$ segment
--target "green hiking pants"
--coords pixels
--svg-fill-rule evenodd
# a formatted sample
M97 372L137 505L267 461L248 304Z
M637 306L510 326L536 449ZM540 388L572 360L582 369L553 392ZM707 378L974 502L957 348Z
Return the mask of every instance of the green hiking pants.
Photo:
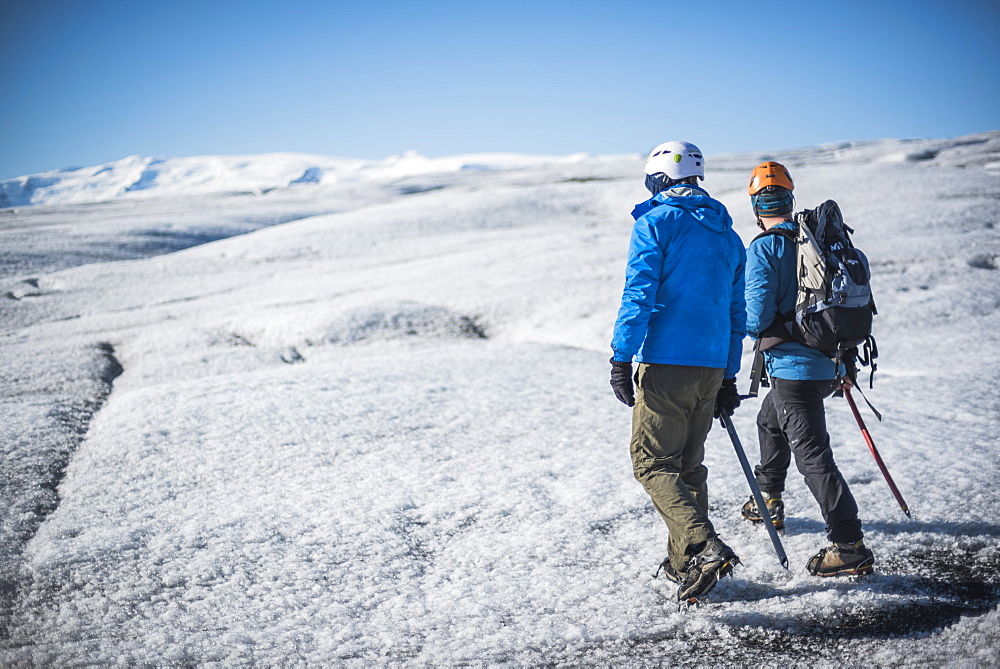
M669 532L668 554L674 569L683 569L686 565L685 554L687 547L717 536L708 516L707 481L708 470L703 463L705 441L711 428L716 396L722 380L723 369L657 364L640 364L638 370L638 385L633 415L633 428L630 448L634 474L649 495L655 508L667 524Z

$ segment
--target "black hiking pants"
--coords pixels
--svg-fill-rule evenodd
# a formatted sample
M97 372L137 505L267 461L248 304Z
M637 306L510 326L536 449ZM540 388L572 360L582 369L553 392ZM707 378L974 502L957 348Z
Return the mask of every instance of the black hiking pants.
M755 470L756 480L762 491L776 493L784 491L786 475L793 454L798 469L820 507L826 526L827 536L832 542L841 543L855 542L863 537L856 502L844 478L835 463L825 420L824 399L832 394L838 383L831 380L789 380L772 378L772 388L763 401L757 419L761 461Z

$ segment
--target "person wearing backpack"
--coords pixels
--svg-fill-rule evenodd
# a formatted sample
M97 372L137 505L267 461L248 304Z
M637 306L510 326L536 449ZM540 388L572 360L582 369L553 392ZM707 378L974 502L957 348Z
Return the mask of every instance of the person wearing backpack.
M740 402L736 386L745 331L744 278L745 248L724 205L710 196L697 183L704 178L704 160L697 145L677 141L661 144L652 151L646 163L646 185L653 197L636 205L622 300L612 339L611 384L617 398L633 409L630 451L635 478L642 484L669 530L667 557L659 567L678 587L677 600L686 600L707 593L740 562L734 551L720 540L708 516L707 469L703 464L705 443L714 415L731 415ZM633 357L640 364L633 380Z
M748 333L763 351L763 361L772 386L762 403L757 419L761 460L754 473L776 530L784 527L785 508L781 496L792 457L822 512L831 545L820 550L806 565L812 575L825 576L867 574L873 570L874 555L865 545L857 504L835 461L826 426L824 400L848 382L839 353L809 347L792 337L789 322L794 320L798 290L796 236L799 226L794 216L793 181L784 166L771 160L754 168L749 188L753 210L762 233L750 243L747 253L745 289ZM741 509L743 517L755 523L764 521L753 497Z

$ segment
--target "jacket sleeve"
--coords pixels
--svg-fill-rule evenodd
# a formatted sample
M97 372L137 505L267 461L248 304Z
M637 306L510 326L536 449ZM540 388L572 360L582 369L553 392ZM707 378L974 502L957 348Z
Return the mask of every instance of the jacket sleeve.
M649 320L659 287L663 266L663 246L657 222L662 216L650 213L637 219L634 225L630 243L623 296L615 326L611 345L615 360L631 361L642 345L646 335Z
M757 338L761 332L769 327L778 315L777 305L778 287L778 280L776 244L781 244L784 240L778 235L769 235L753 241L748 249L745 275L746 327L750 336Z
M747 333L747 314L745 294L745 277L747 256L741 240L735 235L739 258L739 263L734 274L730 307L730 320L731 326L730 345L727 364L724 374L724 378L735 378L740 369L742 353L742 343Z

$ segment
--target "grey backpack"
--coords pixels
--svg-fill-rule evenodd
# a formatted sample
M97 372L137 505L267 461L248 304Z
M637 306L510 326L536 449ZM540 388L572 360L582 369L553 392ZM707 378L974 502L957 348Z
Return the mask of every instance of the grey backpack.
M873 316L877 313L870 285L871 274L867 257L860 249L855 248L850 238L851 228L846 225L836 201L828 200L815 209L800 212L794 217L799 227L794 240L796 245L798 286L794 321L791 330L794 339L809 347L830 352L842 352L865 343L871 337Z
M877 312L870 284L871 275L867 256L855 247L849 237L853 230L844 223L842 214L836 202L829 200L814 209L795 214L796 229L771 228L757 237L773 234L781 235L795 244L796 254L797 298L794 312L780 315L772 325L763 332L758 340L758 350L766 350L784 341L796 341L808 347L826 352L837 361L854 356L863 364L872 364L872 375L875 370L874 358L879 354L872 333L873 317ZM848 364L849 374L854 365Z

